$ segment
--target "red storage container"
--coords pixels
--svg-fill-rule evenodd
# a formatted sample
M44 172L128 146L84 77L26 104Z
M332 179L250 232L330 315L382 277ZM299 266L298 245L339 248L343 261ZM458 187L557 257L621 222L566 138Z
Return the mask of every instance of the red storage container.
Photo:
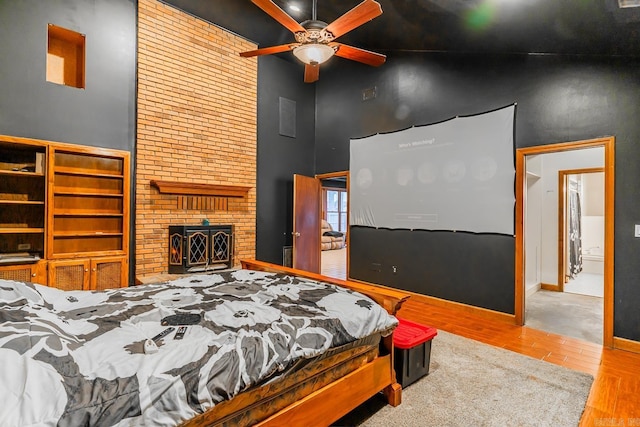
M393 338L395 351L394 356L394 366L396 373L397 380L403 388L418 380L429 373L430 356L432 339L437 335L437 329L404 319L398 318L399 323L398 327L394 330Z

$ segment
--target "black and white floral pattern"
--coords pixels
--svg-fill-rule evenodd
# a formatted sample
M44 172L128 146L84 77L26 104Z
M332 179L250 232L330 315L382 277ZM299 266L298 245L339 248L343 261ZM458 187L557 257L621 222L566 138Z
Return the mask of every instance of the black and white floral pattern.
M67 426L90 425L175 425L283 371L303 358L312 358L332 347L339 346L378 332L388 335L398 322L383 309L365 296L346 289L293 276L238 270L209 275L190 276L166 283L102 291L65 291L28 283L0 280L0 426L50 425ZM204 317L198 325L190 325L183 340L173 340L173 332L159 341L157 353L145 354L142 343L167 328L159 323L162 318L177 313L200 313Z

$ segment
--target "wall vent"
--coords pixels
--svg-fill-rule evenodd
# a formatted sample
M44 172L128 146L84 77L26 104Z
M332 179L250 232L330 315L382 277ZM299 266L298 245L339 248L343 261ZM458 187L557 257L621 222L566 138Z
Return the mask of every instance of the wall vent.
M377 94L377 89L375 86L373 87L362 90L362 101L365 101L376 98Z

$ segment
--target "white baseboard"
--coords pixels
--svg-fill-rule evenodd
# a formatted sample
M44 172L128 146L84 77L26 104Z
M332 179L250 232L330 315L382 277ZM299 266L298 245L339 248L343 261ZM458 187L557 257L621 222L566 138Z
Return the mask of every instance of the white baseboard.
M528 297L529 297L534 294L541 289L541 284L539 283L531 285L529 285L527 286L525 296Z

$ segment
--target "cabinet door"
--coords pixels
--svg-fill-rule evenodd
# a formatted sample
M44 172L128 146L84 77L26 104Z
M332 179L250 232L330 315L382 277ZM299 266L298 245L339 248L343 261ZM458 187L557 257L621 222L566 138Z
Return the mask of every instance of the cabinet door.
M85 290L89 289L90 268L90 259L80 259L76 260L49 261L49 277L48 286L66 290Z
M91 271L90 290L99 290L123 287L127 286L128 270L128 263L126 257L106 257L102 258L95 258L91 260Z
M11 280L26 282L32 282L44 285L47 285L46 266L46 261L41 261L33 264L0 266L0 279Z

